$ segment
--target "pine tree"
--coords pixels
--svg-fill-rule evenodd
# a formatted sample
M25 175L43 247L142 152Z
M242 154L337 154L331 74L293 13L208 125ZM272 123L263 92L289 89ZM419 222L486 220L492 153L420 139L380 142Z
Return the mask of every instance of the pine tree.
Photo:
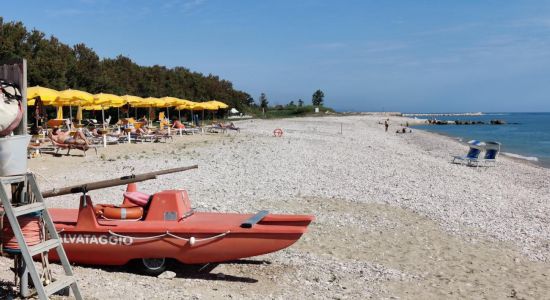
M261 93L259 100L260 102L260 107L262 108L267 109L269 103L267 97L265 93Z
M312 96L312 104L315 106L322 106L323 104L324 99L324 94L319 88Z

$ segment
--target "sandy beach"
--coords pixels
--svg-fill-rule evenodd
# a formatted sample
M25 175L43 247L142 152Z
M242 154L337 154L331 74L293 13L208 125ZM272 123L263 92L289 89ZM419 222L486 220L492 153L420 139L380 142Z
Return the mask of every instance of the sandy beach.
M195 210L255 213L263 208L275 213L312 214L317 218L308 231L295 245L282 251L236 262L223 263L206 273L193 266L173 265L170 269L178 275L170 280L140 275L129 268L75 266L74 271L85 299L414 299L550 299L550 170L501 155L495 167L473 167L451 164L451 155L465 154L468 148L454 139L414 129L412 133L394 134L406 118L392 117L389 131L384 133L381 116L358 115L266 120L253 119L235 122L242 132L194 135L175 137L173 142L120 145L100 149L98 155L59 157L44 155L29 161L29 169L36 173L42 190L84 182L173 167L199 164L199 169L165 176L138 184L143 192L152 193L165 189L187 189ZM98 203L120 203L124 186L90 192L92 199ZM77 195L46 199L48 207L78 207ZM13 279L11 259L0 257L0 279L4 287ZM285 131L282 137L273 137L275 127Z

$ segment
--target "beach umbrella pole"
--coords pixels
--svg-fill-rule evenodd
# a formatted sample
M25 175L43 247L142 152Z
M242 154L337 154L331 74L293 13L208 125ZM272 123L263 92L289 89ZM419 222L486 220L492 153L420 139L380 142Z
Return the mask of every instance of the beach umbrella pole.
M102 106L102 118L103 128L105 129L106 128L105 123L105 121L104 110Z
M105 131L102 133L103 139L103 145L105 149L107 146L107 137ZM104 110L102 106L102 113L103 125L103 129L106 129L105 121Z

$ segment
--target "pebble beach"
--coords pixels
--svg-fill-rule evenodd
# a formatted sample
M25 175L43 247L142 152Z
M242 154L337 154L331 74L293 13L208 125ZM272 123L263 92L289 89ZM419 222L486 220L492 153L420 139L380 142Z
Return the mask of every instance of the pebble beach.
M378 115L353 115L264 120L253 119L234 122L241 132L213 133L175 137L173 142L107 146L96 154L57 157L46 155L29 160L29 169L36 174L42 190L180 166L199 165L198 169L164 176L138 184L140 190L148 194L167 189L186 189L195 210L252 213L265 209L273 213L312 214L317 218L298 242L285 250L266 255L220 264L205 272L194 266L172 265L169 270L175 274L161 278L140 275L128 267L107 267L73 266L84 299L448 299L487 298L550 299L550 169L500 155L495 167L471 167L451 163L451 156L466 154L468 147L452 138L414 129L405 135L394 133L411 118L391 117L388 133L380 124L386 117ZM124 186L89 192L95 203L121 203ZM45 200L49 207L78 208L78 195L68 195ZM5 286L13 279L11 258L0 257L0 281ZM277 128L284 130L282 137L274 137L272 131Z

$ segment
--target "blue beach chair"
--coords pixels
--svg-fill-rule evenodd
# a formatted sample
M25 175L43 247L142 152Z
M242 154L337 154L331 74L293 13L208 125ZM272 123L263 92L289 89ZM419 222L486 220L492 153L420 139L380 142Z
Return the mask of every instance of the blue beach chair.
M479 160L479 156L484 149L485 147L485 143L480 141L474 140L472 140L468 142L470 148L468 152L465 156L453 156L453 158L452 163L463 164L461 163L466 163L469 165L476 161L476 164Z
M485 154L483 158L479 159L472 160L472 164L474 162L477 164L483 163L486 167L487 166L491 163L496 166L496 160L499 153L501 144L499 142L489 141L484 143L486 144L485 148Z

